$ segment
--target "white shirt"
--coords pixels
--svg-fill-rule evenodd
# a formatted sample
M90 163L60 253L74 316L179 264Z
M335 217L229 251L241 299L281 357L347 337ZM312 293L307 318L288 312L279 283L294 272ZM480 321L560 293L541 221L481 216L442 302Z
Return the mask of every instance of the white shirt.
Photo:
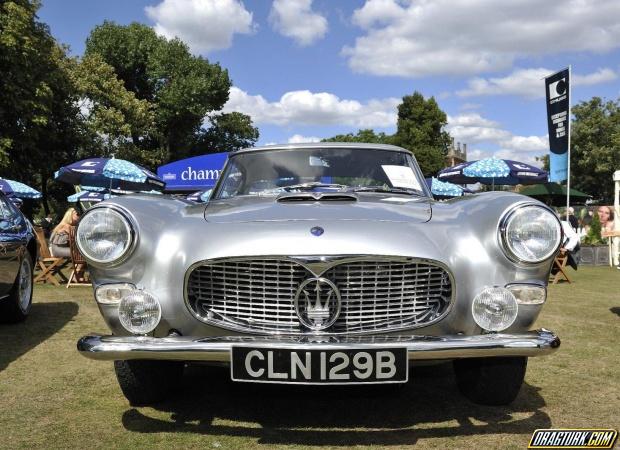
M573 251L579 242L579 237L572 227L569 222L565 221L561 221L562 228L564 235L564 241L562 247L563 247L570 251Z

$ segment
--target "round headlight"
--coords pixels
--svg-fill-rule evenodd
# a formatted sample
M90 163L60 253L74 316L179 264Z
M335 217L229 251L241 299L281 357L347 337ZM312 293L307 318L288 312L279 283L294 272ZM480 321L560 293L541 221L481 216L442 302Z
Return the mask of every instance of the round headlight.
M505 216L501 228L503 245L509 256L522 262L531 263L541 262L551 257L559 247L562 234L560 223L555 214L542 206L534 205L526 205L514 209Z
M113 209L112 208L96 208L88 212L79 223L76 235L76 242L81 253L89 260L96 263L105 264L109 264L117 261L127 254L131 247L133 240L133 235L131 226L128 220L119 212Z
M161 315L161 310L159 302L149 293L142 291L135 290L122 298L119 304L119 320L123 327L134 334L145 334L154 330L160 321Z
M475 297L472 306L472 314L475 321L482 329L489 331L501 331L511 326L517 317L518 309L518 305L515 297L508 289L497 287L495 288L486 288Z

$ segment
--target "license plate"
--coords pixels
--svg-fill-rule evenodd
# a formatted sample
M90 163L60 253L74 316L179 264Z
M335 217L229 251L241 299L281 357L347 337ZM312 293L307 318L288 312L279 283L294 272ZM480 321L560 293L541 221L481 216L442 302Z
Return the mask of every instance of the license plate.
M259 347L233 346L231 352L231 378L235 381L273 383L312 384L352 384L375 383L405 383L408 379L408 368L407 349L403 347L392 348L315 350L289 348L279 349Z

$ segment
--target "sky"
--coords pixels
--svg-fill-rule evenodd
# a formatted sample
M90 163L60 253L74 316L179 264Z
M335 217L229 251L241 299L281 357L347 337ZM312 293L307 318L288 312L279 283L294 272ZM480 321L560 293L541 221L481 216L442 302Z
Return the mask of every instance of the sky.
M59 42L69 45L72 55L82 55L89 30L106 20L122 24L138 22L152 26L157 33L168 38L178 37L188 44L191 51L227 68L233 85L224 111L239 111L251 116L260 133L259 145L292 142L310 142L364 128L391 133L395 132L397 107L402 97L417 91L435 99L448 116L448 130L456 141L468 144L468 160L492 156L537 164L535 157L549 153L543 78L570 65L572 72L572 105L596 96L612 100L620 98L620 0L577 0L551 1L529 0L278 0L44 0L39 15Z

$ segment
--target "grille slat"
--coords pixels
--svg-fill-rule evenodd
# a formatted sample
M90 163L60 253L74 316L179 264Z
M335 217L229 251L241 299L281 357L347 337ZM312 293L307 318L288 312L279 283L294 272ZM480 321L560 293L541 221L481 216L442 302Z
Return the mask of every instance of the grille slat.
M339 317L326 333L346 333L388 331L392 329L423 326L443 315L447 310L452 297L452 284L448 273L440 266L427 261L422 262L414 259L380 260L369 257L363 260L338 263L320 276L330 280L338 287L341 297L341 311ZM251 332L304 333L309 332L300 323L294 307L294 298L300 284L306 279L314 276L310 271L297 262L285 259L258 259L252 260L222 260L207 262L194 268L189 275L186 290L189 305L198 318L206 322L226 327L232 325L239 329Z

